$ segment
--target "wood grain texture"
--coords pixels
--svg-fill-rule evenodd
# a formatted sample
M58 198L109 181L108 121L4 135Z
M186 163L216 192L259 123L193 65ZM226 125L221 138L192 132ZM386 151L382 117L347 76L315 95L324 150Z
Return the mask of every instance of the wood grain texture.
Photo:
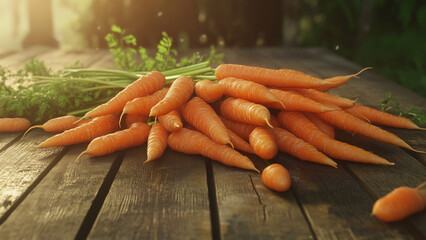
M13 133L4 132L0 132L0 152L4 150L9 145L13 144L12 140L13 141L17 141L22 135L21 131L20 133L13 132Z
M27 49L24 51L20 51L15 53L11 55L8 55L2 58L0 58L0 66L2 66L8 69L13 70L17 70L21 68L31 60L31 58L35 58L40 55L42 54L54 50L50 47L40 46L35 46L37 47L32 47Z
M291 191L281 193L275 192L263 185L259 174L224 166L220 164L213 162L213 169L219 217L220 221L220 231L222 239L313 239L310 230L294 196Z
M280 154L276 160L289 169L293 182L292 188L296 194L305 212L315 234L316 239L413 239L410 233L401 224L397 224L390 226L383 223L370 215L373 199L369 195L351 176L344 168L340 167L336 169L331 167L301 161L285 154ZM381 166L373 166L369 165L370 168L381 169Z
M143 163L146 159L146 145L127 151L123 161L88 239L211 239L211 229L208 194L204 161L200 156L180 154L167 149L163 157L148 163Z
M116 156L115 154L108 155L103 157L91 158L87 155L83 156L76 161L77 157L87 146L87 144L80 144L72 147L67 153L49 172L14 211L0 227L0 235L6 239L24 239L30 236L34 239L74 239L108 172Z
M28 149L37 145L48 137L48 135L37 129L29 133L27 137L17 142L2 152L0 154L0 219L30 187L37 179L44 170L52 163L63 148L59 147L33 150L28 150Z

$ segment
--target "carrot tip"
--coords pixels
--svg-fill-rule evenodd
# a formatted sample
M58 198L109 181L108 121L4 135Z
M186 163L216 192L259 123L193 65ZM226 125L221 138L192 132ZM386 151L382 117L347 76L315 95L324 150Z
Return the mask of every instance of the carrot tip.
M119 128L122 128L122 123L121 125L123 116L125 113L124 109L119 118Z
M76 159L74 160L77 161L78 161L81 156L88 153L86 152L88 151L83 151L85 152L80 153Z
M275 127L273 127L268 119L266 119L266 122L269 127L273 129Z
M19 140L19 141L22 140L29 131L35 128L41 128L41 125L36 125L34 126L33 126L27 129L23 135Z

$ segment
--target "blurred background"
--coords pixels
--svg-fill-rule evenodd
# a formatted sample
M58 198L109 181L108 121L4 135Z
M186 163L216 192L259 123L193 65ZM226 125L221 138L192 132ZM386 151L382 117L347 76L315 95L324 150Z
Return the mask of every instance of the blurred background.
M390 79L394 80L426 97L426 1L422 0L244 0L182 0L178 1L156 0L0 0L0 54L23 49L29 46L42 44L69 50L98 49L106 48L105 34L109 33L112 25L116 24L135 36L139 44L147 48L154 47L162 37L161 32L164 31L175 40L175 48L180 49L209 47L213 45L219 48L248 48L278 46L323 47L363 66L373 66L375 71Z

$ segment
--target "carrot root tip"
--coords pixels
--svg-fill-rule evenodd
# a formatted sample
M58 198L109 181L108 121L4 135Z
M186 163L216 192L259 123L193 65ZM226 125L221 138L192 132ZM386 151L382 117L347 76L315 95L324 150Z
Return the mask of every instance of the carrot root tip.
M76 159L74 160L77 161L78 161L82 155L87 154L87 151L83 151L85 152L80 153Z
M35 128L41 128L41 125L36 125L34 126L33 126L27 129L23 135L20 139L21 141L29 131Z

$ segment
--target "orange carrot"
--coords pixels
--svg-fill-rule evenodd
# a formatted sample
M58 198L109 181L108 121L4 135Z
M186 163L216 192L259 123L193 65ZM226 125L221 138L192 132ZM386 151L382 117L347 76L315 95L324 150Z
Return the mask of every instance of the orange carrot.
M281 127L275 115L271 115L271 117L270 121L271 125L275 128L276 127Z
M96 117L108 114L121 112L128 101L130 101L137 97L140 97L148 95L164 87L165 83L165 78L163 74L157 71L153 71L143 76L129 85L106 103L105 103L86 113L83 118Z
M330 137L333 138L335 138L335 131L334 127L330 124L324 121L316 115L317 114L305 112L304 115L319 128L319 129Z
M320 151L331 157L344 160L358 162L389 165L394 165L394 164L372 153L352 145L331 138L316 127L303 113L297 112L293 112L281 111L278 115L279 122L287 129L295 135L314 146Z
M362 120L371 124L372 122L360 112L357 108L351 107L349 108L345 108L344 111Z
M110 114L95 118L89 122L55 135L47 139L43 142L34 148L46 147L65 146L85 142L90 141L98 137L115 131L119 129L118 122L118 114Z
M324 92L314 89L305 89L299 88L297 89L291 89L294 91L300 94L305 97L309 98L317 102L322 103L330 103L336 105L342 109L347 108L354 106L355 103L356 102L350 99L337 96Z
M145 162L145 163L155 159L157 159L161 157L167 147L167 139L169 134L165 128L163 127L161 123L156 123L151 126L151 130L149 132L147 143L147 158Z
M299 138L290 132L278 127L274 127L273 131L279 151L287 153L298 158L302 160L307 161L328 165L335 167L337 166L337 163L321 152L317 150L314 146Z
M165 115L158 116L158 119L159 121L168 132L173 132L178 130L183 127L182 118L181 114L176 110L172 110L172 111Z
M293 111L316 112L322 112L335 110L337 108L331 108L326 106L311 99L294 92L280 90L278 89L269 89L270 91L276 98L282 102L285 107L284 110L283 106L277 103L273 103L265 104L265 106L272 108L283 110Z
M355 105L350 109L346 109L350 111L355 110L361 114L370 121L374 123L380 124L386 126L409 129L420 129L424 130L424 128L421 128L409 119L400 116L396 116L373 108L359 105Z
M108 134L100 136L92 140L89 144L86 150L80 154L78 158L84 154L88 154L92 156L102 156L121 150L140 145L146 142L150 129L150 127L145 123L138 122L133 124L128 128L123 130Z
M168 88L163 88L155 92L150 95L141 97L134 98L133 100L127 102L123 109L122 115L123 114L138 114L149 115L150 112L152 107L154 106L165 97L167 92L168 92Z
M222 116L221 115L221 119L227 128L234 132L239 136L246 141L249 141L249 136L252 131L258 126L254 125L253 125L227 119Z
M145 123L150 118L146 115L138 114L127 114L125 117L125 127L128 128L134 123L140 122L144 122Z
M268 109L264 106L259 104L256 104L246 100L230 97L228 97L220 103L220 112L223 117L236 121L250 124L259 126L263 126L268 125L272 127L270 123L270 113Z
M251 102L263 104L268 103L276 103L282 105L281 101L276 98L269 90L266 86L260 84L255 82L231 77L220 79L219 84L224 86L224 95L228 96L247 100Z
M178 108L188 101L192 95L194 91L194 83L191 78L183 76L175 80L174 80L169 89L169 90L164 98L154 106L152 108L150 112L149 116L157 116L164 115Z
M75 116L67 115L68 116L63 116L51 119L41 125L35 125L31 127L23 134L22 138L31 130L35 128L40 128L47 132L62 132L69 129L73 128L77 126L76 120L77 122L78 118Z
M234 77L251 81L256 82L263 85L273 87L292 87L309 88L318 87L331 84L330 82L319 79L308 75L301 72L289 69L282 69L278 70L259 67L242 65L232 64L221 64L216 68L215 73L218 80L228 77Z
M0 132L17 132L26 130L31 127L31 123L28 119L24 118L0 118Z
M333 84L329 84L331 85L317 87L317 90L324 91L326 91L332 88L335 88L344 84L349 80L352 78L356 77L364 71L368 69L371 69L371 67L367 67L357 72L359 73L354 74L341 76L337 76L329 78L323 79Z
M194 97L182 107L182 115L186 122L187 122L203 133L208 136L215 141L220 144L228 144L232 145L227 129L224 124L216 113L211 106L199 97Z
M220 144L212 140L201 132L190 130L186 128L183 128L178 131L174 132L169 135L168 142L168 146L175 151L184 153L189 154L199 154L227 165L249 170L259 171L254 165L252 161L247 157L241 154L237 151L226 145Z
M262 171L261 178L263 184L268 187L276 191L281 192L287 191L291 186L291 177L287 169L282 166L281 164L275 163L268 166Z
M415 151L417 151L410 146L400 138L394 134L390 132L384 130L374 125L368 123L342 110L333 111L321 113L316 114L323 120L339 128L351 133L357 133L380 141L409 149Z
M275 138L272 132L264 127L256 127L251 133L249 137L249 142L250 144L253 148L256 154L257 155L263 159L268 160L269 160L275 157L278 151L278 148L276 143Z
M227 129L230 137L231 142L235 149L245 152L253 154L255 154L255 152L252 146L238 135L231 130L229 129Z
M214 102L218 100L223 96L224 90L224 89L223 85L221 85L215 82L208 80L199 80L195 85L195 92L197 96L201 98L205 101L209 103L210 103Z
M372 214L381 220L387 222L392 222L401 220L409 216L424 210L426 206L426 190L422 189L426 182L422 184L415 188L404 186L399 187L395 189L375 202L372 209Z

